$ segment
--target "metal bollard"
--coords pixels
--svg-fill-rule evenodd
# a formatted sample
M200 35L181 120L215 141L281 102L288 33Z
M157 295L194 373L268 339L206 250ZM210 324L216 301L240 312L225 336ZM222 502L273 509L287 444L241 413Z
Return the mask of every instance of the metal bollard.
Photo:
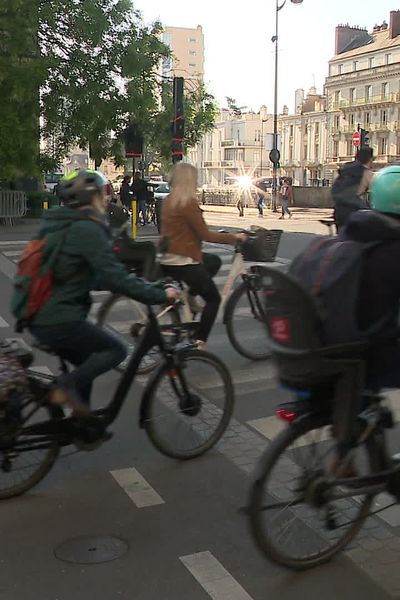
M132 238L135 240L137 236L137 204L136 200L132 200L131 202L132 218Z

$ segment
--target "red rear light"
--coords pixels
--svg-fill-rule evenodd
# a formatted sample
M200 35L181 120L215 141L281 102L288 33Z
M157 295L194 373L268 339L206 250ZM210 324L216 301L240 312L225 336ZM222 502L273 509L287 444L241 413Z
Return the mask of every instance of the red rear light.
M276 410L276 415L282 420L289 423L293 422L296 417L297 416L295 412L281 408Z
M121 252L121 248L117 245L113 245L113 247L112 248L115 253L119 253Z
M288 343L291 337L290 332L290 324L289 319L279 316L275 316L269 319L269 324L270 334L273 339L274 340L279 343Z

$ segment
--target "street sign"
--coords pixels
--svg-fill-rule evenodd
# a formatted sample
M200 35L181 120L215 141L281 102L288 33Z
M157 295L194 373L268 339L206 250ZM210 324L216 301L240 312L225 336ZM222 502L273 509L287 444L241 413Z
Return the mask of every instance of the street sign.
M352 139L353 146L357 147L358 148L360 146L361 142L361 134L359 131L355 131L353 134Z
M270 160L274 165L279 163L280 157L280 153L278 149L272 149L269 154L269 158Z

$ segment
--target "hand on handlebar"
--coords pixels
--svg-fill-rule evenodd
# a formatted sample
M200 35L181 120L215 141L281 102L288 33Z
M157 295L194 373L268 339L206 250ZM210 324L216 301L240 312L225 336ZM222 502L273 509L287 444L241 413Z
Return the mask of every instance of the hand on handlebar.
M181 295L180 290L174 287L165 287L165 292L167 296L168 301L172 304L179 300Z
M246 233L237 233L239 234L235 234L236 241L239 243L242 243L246 241L248 236Z

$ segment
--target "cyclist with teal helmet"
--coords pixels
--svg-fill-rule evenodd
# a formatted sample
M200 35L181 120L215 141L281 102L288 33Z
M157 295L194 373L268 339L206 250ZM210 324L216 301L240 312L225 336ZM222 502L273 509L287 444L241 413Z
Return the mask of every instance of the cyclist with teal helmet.
M119 340L87 320L91 304L90 291L96 289L107 290L133 298L146 304L161 304L176 296L176 291L170 288L165 290L140 280L127 272L113 252L106 217L106 199L104 193L105 178L100 172L91 170L80 170L67 174L60 182L58 192L64 206L46 211L39 233L39 240L49 235L59 237L60 247L53 269L53 289L51 297L29 322L29 329L39 342L76 367L74 371L59 377L50 400L56 404L68 404L78 413L87 413L93 380L98 376L117 366L126 356L126 348Z
M370 199L373 210L359 211L353 214L341 235L344 238L366 243L376 242L367 253L364 262L360 285L358 317L361 328L366 330L375 323L381 322L382 326L371 341L371 346L367 368L369 385L377 389L385 387L400 387L400 349L398 341L399 336L400 276L400 164L384 168L375 174L370 189Z

